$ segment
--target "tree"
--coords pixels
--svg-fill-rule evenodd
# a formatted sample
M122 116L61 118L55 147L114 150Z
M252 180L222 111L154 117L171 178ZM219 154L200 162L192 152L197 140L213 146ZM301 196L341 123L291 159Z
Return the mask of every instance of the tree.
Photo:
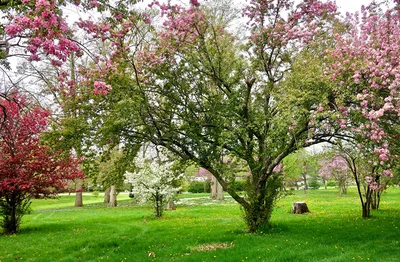
M163 162L159 159L151 159L138 156L135 161L136 171L132 173L128 171L125 175L127 183L132 183L133 188L132 192L138 200L142 202L152 201L154 206L154 213L155 217L161 217L165 208L168 203L180 189L174 185L184 174L177 175L174 171L172 163L167 162Z
M315 156L309 153L305 149L301 149L287 156L283 161L284 179L294 180L296 184L296 188L298 187L297 183L300 177L303 182L305 194L308 187L307 178L311 177L315 177L315 173L316 165Z
M287 155L302 147L318 143L330 138L338 129L332 128L328 133L312 127L327 118L313 117L321 101L329 101L329 85L323 80L322 67L313 54L322 44L314 45L315 41L323 40L329 28L329 20L337 8L331 3L324 4L318 1L303 2L296 9L291 1L280 1L276 4L263 1L252 1L245 13L251 18L251 37L243 42L230 32L229 24L232 13L226 3L224 12L192 4L189 8L159 4L165 19L162 28L136 53L124 51L124 74L131 72L131 87L135 89L136 99L126 96L121 99L111 111L110 119L120 119L114 127L128 141L148 140L157 145L163 146L184 160L190 160L210 171L222 186L243 208L249 231L254 232L268 226L274 203L281 187L281 176L273 171ZM252 173L246 196L240 196L231 188L224 172L228 167L223 159L240 159ZM113 92L118 92L113 85Z
M344 91L338 100L339 112L337 119L343 129L352 134L352 138L348 139L354 148L344 147L342 156L346 159L356 181L363 212L363 217L369 217L374 192L381 189L381 178L388 178L392 176L393 158L397 157L390 152L396 148L399 126L399 93L398 84L400 80L399 67L399 56L395 55L399 52L400 20L400 10L398 5L383 11L381 4L373 3L361 9L361 13L357 15L348 14L346 19L347 25L347 31L336 34L336 44L325 50L325 55L327 67L326 73L330 76L335 89ZM368 160L366 167L367 173L360 174L358 167L363 158ZM362 193L362 186L365 181L367 186Z
M347 163L345 158L344 158L339 155L335 155L330 159L325 159L321 160L320 164L319 175L320 177L324 177L326 181L327 180L333 178L338 182L339 188L339 195L342 196L342 195L347 193L348 182L350 177L350 170Z
M11 101L4 99L0 100L0 104L7 110L7 119L1 123L0 144L0 207L3 218L1 226L3 227L5 233L9 234L16 233L19 229L22 217L27 211L29 207L31 197L38 197L43 198L55 196L59 190L63 189L68 180L80 177L83 178L83 174L78 167L80 161L72 156L61 154L53 151L48 147L40 143L40 134L46 130L48 123L47 118L50 112L30 104L26 98L17 92L13 92Z
M112 207L117 206L117 201L116 194L121 190L125 178L124 175L126 171L127 167L126 158L123 153L123 152L115 148L110 154L107 159L99 164L99 174L97 178L97 181L102 184L105 189L105 195L109 195L108 205Z

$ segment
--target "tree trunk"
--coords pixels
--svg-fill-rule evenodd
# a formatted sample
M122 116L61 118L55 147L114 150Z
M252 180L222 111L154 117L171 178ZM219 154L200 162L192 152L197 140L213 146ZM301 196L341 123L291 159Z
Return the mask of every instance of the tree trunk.
M106 188L104 192L104 203L106 204L110 203L110 188Z
M211 199L215 199L217 196L217 183L218 183L216 178L213 176L211 176L211 183L210 187L211 187L210 193L210 197Z
M110 200L109 205L110 207L114 207L117 206L117 195L116 186L114 185L113 184L110 188Z
M304 192L306 195L308 187L307 180L307 174L303 174L304 188Z
M1 226L5 234L13 234L18 233L22 217L22 216L28 212L30 204L31 204L30 200L21 195L14 195L9 197L5 197L4 201L0 202L1 204L0 209L2 210L2 214L3 220Z
M76 182L76 192L75 207L82 207L83 205L83 194L82 196L83 188L83 180L81 179L77 179Z
M154 213L155 217L161 217L163 212L164 207L163 206L163 196L157 192L156 192L154 196Z
M292 208L292 213L295 214L299 214L308 213L310 212L308 208L306 203L304 202L294 202Z
M370 209L368 205L367 204L366 202L362 207L362 217L365 218L369 218L370 216Z
M210 198L220 200L224 200L223 188L222 186L217 180L214 176L212 176L211 185L211 187Z
M224 196L223 189L221 184L217 182L217 198L215 199L220 200L224 200Z
M365 202L362 205L362 214L363 218L369 218L370 216L371 203L372 199L372 195L373 191L368 187L365 198Z
M276 198L279 193L279 189L281 184L281 179L277 176L273 177L270 177L265 184L259 183L253 186L252 192L247 193L252 196L252 201L249 201L249 206L244 206L245 216L245 220L247 224L250 233L259 232L265 232L270 226L269 222L270 220Z
M374 190L371 197L371 209L374 210L378 210L379 208L380 202L382 191L380 190Z

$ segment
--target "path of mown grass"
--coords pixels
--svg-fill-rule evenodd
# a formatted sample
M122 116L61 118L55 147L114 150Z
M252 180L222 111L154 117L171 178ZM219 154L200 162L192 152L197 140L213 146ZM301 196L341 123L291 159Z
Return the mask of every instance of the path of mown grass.
M0 261L173 261L356 261L400 261L400 188L391 188L383 197L380 211L374 213L371 219L362 219L358 200L354 190L344 197L338 197L335 190L324 190L308 191L306 196L300 191L279 201L273 215L274 228L262 235L246 234L239 206L230 200L222 202L209 202L202 198L193 199L191 203L201 203L202 205L179 205L176 211L166 212L162 219L153 219L151 208L131 205L127 196L121 196L120 207L110 208L95 203L101 202L101 198L85 196L84 201L87 205L83 208L70 208L74 200L73 196L63 196L58 200L37 200L32 204L35 212L24 217L21 233L11 236L0 235ZM307 215L293 215L288 213L292 202L306 200L312 213ZM184 195L180 197L193 197L193 195Z

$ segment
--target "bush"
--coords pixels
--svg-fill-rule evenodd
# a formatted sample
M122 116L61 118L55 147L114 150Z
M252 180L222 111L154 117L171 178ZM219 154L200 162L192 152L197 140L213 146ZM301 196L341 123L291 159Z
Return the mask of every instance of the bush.
M309 186L310 189L316 189L320 188L321 184L318 180L314 179L310 181L308 186Z
M188 187L188 192L193 193L209 193L211 189L210 182L210 181L203 182L197 181L191 181Z
M336 182L332 181L328 181L327 184L327 186L331 187L335 187L336 186Z

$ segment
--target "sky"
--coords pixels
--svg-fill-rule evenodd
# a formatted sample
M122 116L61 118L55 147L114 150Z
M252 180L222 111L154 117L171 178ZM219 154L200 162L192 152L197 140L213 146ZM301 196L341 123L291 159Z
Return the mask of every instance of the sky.
M363 5L367 5L367 4L372 1L364 0L336 0L337 6L338 6L340 11L344 14L347 12L352 12L359 11L361 6Z

